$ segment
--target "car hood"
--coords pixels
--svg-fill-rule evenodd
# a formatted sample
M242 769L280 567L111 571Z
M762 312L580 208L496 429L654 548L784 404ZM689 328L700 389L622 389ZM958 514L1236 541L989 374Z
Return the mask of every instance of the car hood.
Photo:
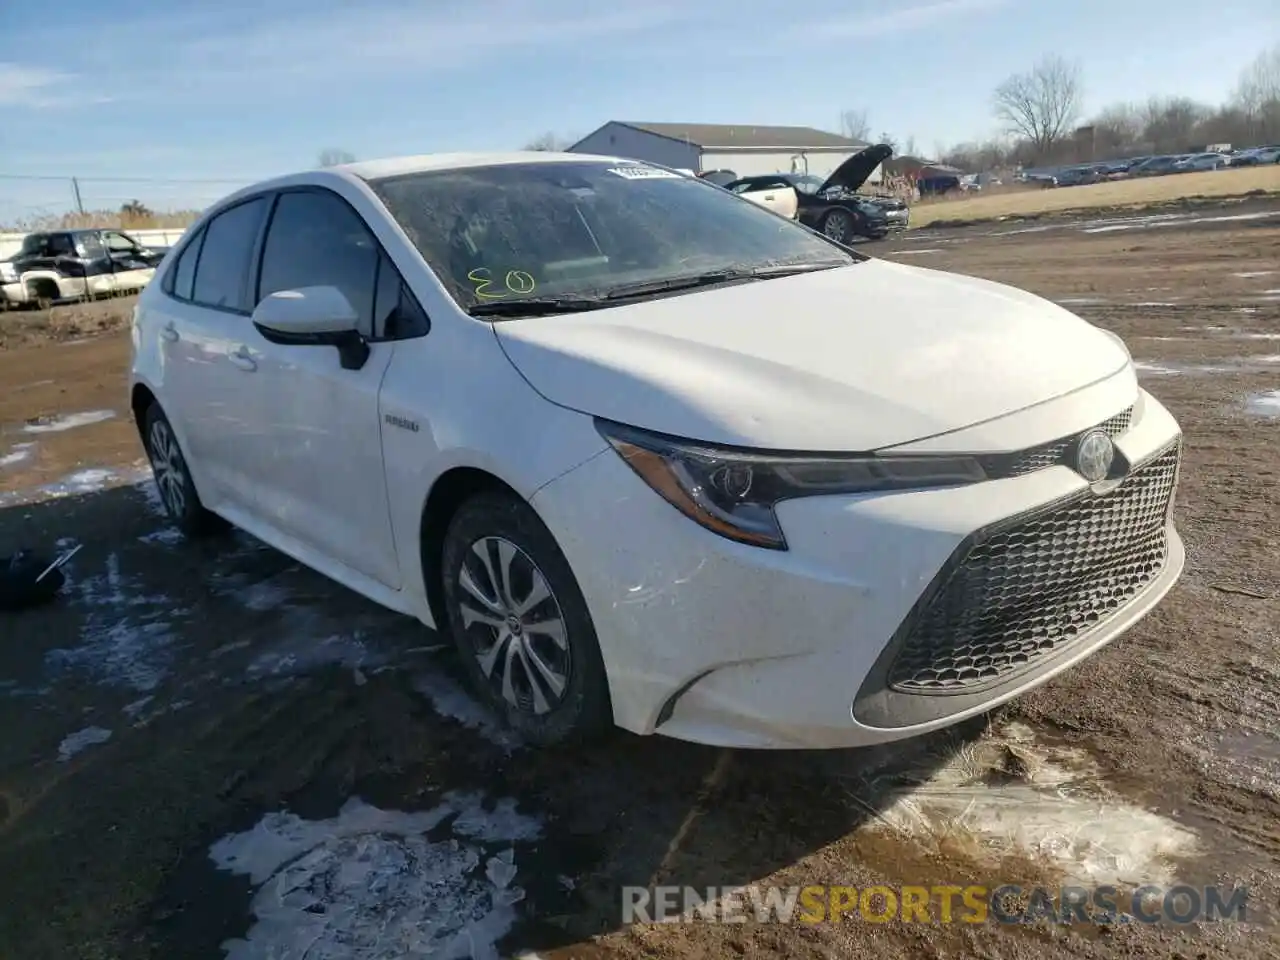
M672 296L593 312L496 322L496 336L512 363L538 392L558 405L649 430L724 445L812 451L868 451L946 433L1048 401L1115 374L1131 362L1125 348L1111 336L1045 299L993 282L873 259L847 267Z
M852 192L861 187L878 166L893 155L893 148L887 144L880 144L865 148L842 163L828 178L819 190L819 193L833 188L837 188Z

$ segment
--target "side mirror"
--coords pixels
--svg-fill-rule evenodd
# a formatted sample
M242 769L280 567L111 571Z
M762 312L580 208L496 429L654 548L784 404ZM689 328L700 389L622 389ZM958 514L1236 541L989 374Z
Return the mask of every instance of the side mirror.
M315 286L276 292L263 299L256 307L251 318L255 326L267 341L284 345L311 346L333 346L338 349L342 368L355 370L361 369L369 357L370 348L358 329L359 315L343 292L332 286Z

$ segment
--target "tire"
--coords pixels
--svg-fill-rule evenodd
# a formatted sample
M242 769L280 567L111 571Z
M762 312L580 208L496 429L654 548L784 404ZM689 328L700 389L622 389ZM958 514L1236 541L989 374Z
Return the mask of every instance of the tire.
M145 414L143 428L144 446L153 471L157 490L167 515L184 535L194 538L206 536L226 528L226 522L205 508L198 495L172 426L158 403L152 403Z
M541 747L600 739L614 729L607 678L590 614L574 575L551 534L530 507L512 495L484 492L463 503L450 522L443 545L441 567L448 626L470 684L491 710L524 740ZM543 597L522 611L535 592ZM497 575L507 586L493 583ZM535 624L545 629L529 630Z
M852 214L845 210L837 208L828 212L823 218L821 232L829 239L846 246L852 242L858 231L857 223Z

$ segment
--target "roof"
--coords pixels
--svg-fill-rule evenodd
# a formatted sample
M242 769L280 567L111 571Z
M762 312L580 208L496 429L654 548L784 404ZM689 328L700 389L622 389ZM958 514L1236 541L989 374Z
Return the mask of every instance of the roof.
M829 132L802 126L772 126L740 124L659 123L615 121L621 125L659 136L684 142L706 149L729 148L830 149L862 149L866 143Z
M349 173L366 180L423 172L520 163L531 163L565 161L581 162L592 158L586 155L544 151L510 151L503 152L443 153L398 157L364 161L324 168ZM600 159L619 159L615 157L601 157Z

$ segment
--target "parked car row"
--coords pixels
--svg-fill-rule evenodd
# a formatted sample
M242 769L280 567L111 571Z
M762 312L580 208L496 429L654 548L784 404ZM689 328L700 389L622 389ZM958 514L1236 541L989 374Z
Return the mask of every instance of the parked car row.
M1023 183L1040 183L1047 186L1074 186L1123 179L1223 169L1237 167L1280 163L1280 146L1273 145L1231 151L1215 150L1189 153L1143 156L1114 161L1075 165L1051 171L1027 171L1019 174L1016 179Z
M19 251L0 263L0 307L29 306L44 308L63 300L89 299L140 290L148 283L168 249L143 245L123 231L111 229L75 229L32 233L26 236Z

